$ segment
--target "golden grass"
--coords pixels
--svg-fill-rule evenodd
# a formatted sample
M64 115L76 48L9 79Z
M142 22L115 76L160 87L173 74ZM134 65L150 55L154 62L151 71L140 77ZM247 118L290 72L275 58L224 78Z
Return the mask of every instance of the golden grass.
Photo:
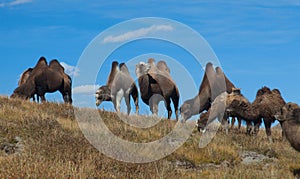
M271 145L266 138L264 130L260 130L258 136L247 136L243 133L232 131L227 135L220 130L210 144L204 148L199 148L198 144L202 134L194 130L192 136L177 150L173 154L154 162L143 164L137 164L121 162L110 158L102 154L87 141L80 130L74 116L72 107L67 105L52 103L39 104L17 100L12 100L5 97L0 97L0 146L6 143L14 143L15 137L20 137L24 146L21 152L7 155L4 150L0 150L0 178L294 178L293 171L300 168L300 154L290 147L289 143L281 140L281 131L277 129L272 129L274 141ZM175 125L175 121L162 120L156 125L147 129L141 129L125 124L112 112L99 111L105 123L113 133L123 139L136 142L148 142L156 140L169 133ZM247 164L242 164L241 151L251 151L271 157L259 163Z

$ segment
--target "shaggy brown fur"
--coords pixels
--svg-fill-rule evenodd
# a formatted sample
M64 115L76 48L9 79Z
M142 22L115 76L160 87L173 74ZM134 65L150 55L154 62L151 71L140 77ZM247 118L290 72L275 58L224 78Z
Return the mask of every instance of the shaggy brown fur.
M141 96L143 102L150 106L150 109L153 114L157 114L158 110L158 103L163 100L168 111L168 118L169 120L172 114L172 110L170 105L171 101L173 102L177 121L178 119L178 109L179 95L179 91L174 81L168 76L164 75L162 71L157 69L157 73L149 73L152 67L151 64L147 64L143 62L140 62L136 67L136 75L137 75L140 88Z
M291 145L294 149L300 152L300 135L299 137L300 131L300 108L297 104L293 103L287 103L286 105L282 107L281 111L276 114L278 115L275 115L276 119L277 119L281 122L283 131L287 139Z
M125 100L127 108L127 113L129 116L131 109L130 100L130 96L132 97L135 103L136 109L136 113L138 114L139 107L138 104L138 90L136 86L132 77L131 77L127 67L125 63L121 63L118 67L118 63L119 62L116 61L112 62L112 64L111 71L108 78L107 83L106 85L100 87L96 92L96 105L98 106L104 101L112 101L114 105L116 111L119 112L120 110L120 104L122 97L125 97ZM120 94L123 93L123 95Z
M29 99L31 97L35 94L38 94L38 96L42 97L42 101L45 101L44 95L48 92L54 92L58 90L62 95L64 99L64 101L68 103L72 103L71 92L71 79L72 78L68 77L68 81L65 81L65 75L63 71L63 73L56 68L60 65L57 60L52 60L54 61L50 63L56 64L54 66L52 65L51 67L47 65L47 60L43 57L41 57L37 64L33 69L27 81L23 84L15 89L13 95L12 93L11 97L17 97L25 99ZM66 83L70 83L67 86ZM62 65L61 68L63 69Z
M258 119L260 120L255 127L256 134L258 130L262 119L263 119L265 125L266 131L266 133L270 141L272 141L271 132L271 124L276 120L274 116L277 112L281 110L281 109L285 104L285 102L281 95L279 90L275 89L271 91L268 87L264 87L257 91L257 93L256 98L252 104L254 109L258 111ZM284 134L283 132L283 136L284 138Z
M205 73L200 86L198 95L196 96L192 99L185 101L183 105L180 108L181 114L184 120L188 119L192 116L200 113L210 108L212 101L214 101L216 97L225 91L229 93L231 93L232 89L234 86L232 82L228 79L221 69L221 68L217 67L216 70L213 67L212 63L208 63L205 69Z

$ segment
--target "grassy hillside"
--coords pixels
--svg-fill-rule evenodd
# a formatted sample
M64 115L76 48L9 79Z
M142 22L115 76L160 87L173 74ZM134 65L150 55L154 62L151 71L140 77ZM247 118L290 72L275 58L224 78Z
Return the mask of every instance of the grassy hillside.
M87 141L80 130L74 117L72 108L66 105L51 103L38 104L16 100L11 100L6 97L0 97L0 178L69 178L141 178L294 178L293 171L300 168L300 154L291 148L287 141L281 141L281 129L273 129L274 143L270 144L266 138L264 130L261 130L257 137L249 136L231 129L229 136L219 130L216 136L208 146L202 149L198 148L198 142L202 135L195 130L192 135L183 146L167 157L155 162L144 164L135 164L116 161L102 154ZM118 120L115 113L100 111L102 117L110 130L121 138L137 142L146 142L158 139L170 132L176 122L164 120L150 129L143 130L131 127Z

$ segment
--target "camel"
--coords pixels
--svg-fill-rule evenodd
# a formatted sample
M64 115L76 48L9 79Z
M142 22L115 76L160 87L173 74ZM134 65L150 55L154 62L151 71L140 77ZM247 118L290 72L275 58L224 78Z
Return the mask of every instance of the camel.
M149 106L152 113L157 115L158 109L158 105L160 101L164 101L166 108L168 112L168 119L170 119L172 114L172 110L170 104L172 100L175 110L176 120L178 120L178 104L180 96L179 91L175 83L171 77L169 73L170 71L165 62L163 61L158 62L159 66L155 65L154 59L149 59L147 63L141 62L136 65L136 74L138 78L142 101Z
M46 101L45 100L44 95L49 92L51 93L56 91L60 91L66 103L72 103L71 92L71 87L72 83L71 79L68 75L64 73L64 69L57 60L52 60L48 66L45 58L41 57L36 65L33 69L29 77L25 83L16 88L11 96L12 98L16 97L24 99L29 99L35 94L41 97L42 102Z
M18 82L18 87L25 83L26 83L26 82L31 74L34 68L35 68L42 67L44 67L48 65L45 57L40 57L39 61L38 62L35 67L33 68L29 68L23 72L20 76L20 78ZM29 98L33 98L33 101L35 101L35 94L31 97ZM37 102L39 102L39 97L36 93L37 97ZM45 99L45 97L42 98Z
M248 111L243 108L243 107L247 106L251 107L251 103L242 95L239 88L233 88L231 93L224 92L217 96L213 102L211 108L205 113L201 115L199 120L197 121L198 125L198 130L203 130L206 126L208 124L214 120L216 118L218 118L221 123L225 126L226 134L228 134L228 120L226 120L230 117L234 117L233 118L237 117L239 121L239 126L241 122L241 119L245 120L247 124L247 134L250 134L251 128L251 123L253 119L253 117L256 117L256 114L252 115L252 111Z
M229 93L231 93L233 88L235 87L233 83L228 79L221 69L221 68L217 67L215 70L210 62L206 64L205 73L200 86L198 94L193 98L186 101L184 103L180 108L180 111L182 116L184 120L188 120L191 116L198 114L206 110L207 112L211 106L212 101L220 94L225 91Z
M130 95L134 100L136 108L136 114L138 114L139 107L138 104L138 91L133 79L130 75L127 67L125 63L121 63L120 66L117 61L113 61L111 69L106 85L101 86L96 92L96 105L98 106L104 101L112 101L114 105L115 110L120 113L120 104L123 97L125 98L125 100L127 108L127 114L129 115L131 110L130 99Z
M297 104L289 102L290 103L286 103L278 113L274 116L277 120L281 122L282 126L282 129L287 139L293 148L299 152L300 152L300 135L299 137L300 129L300 108Z
M247 133L250 133L251 130L248 126L253 122L255 127L254 128L254 134L257 134L262 120L264 120L266 130L266 134L270 142L272 142L271 131L270 126L271 128L271 123L277 119L273 116L284 106L285 103L278 89L271 90L267 87L263 87L257 91L256 99L251 103L242 95L223 93L216 98L212 105L210 115L208 121L209 124L212 121L217 117L223 113L223 109L226 108L225 116L229 114L243 119L247 122ZM284 138L284 132L283 135Z
M277 112L281 110L281 109L286 103L282 97L280 91L277 89L273 89L271 92L270 88L266 87L259 89L256 95L256 98L252 104L254 109L258 111L258 119L260 119L255 127L255 132L257 133L258 132L261 121L263 119L266 131L267 136L269 139L269 141L272 141L271 132L271 125L276 119L274 116ZM285 138L284 133L282 133L282 137ZM281 122L280 123L282 126Z

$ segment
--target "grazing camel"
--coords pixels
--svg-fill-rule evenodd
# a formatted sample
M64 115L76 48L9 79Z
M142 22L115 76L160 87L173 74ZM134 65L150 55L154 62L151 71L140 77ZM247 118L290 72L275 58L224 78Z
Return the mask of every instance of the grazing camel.
M16 97L24 99L29 99L35 94L41 97L42 101L45 101L44 95L48 92L53 93L51 92L60 91L66 103L72 103L71 92L71 87L72 83L71 79L68 75L64 73L64 69L57 60L52 60L48 66L45 58L41 57L36 65L33 69L29 77L25 83L16 88L11 96L12 98Z
M251 128L248 128L248 124L253 122L255 127L254 130L254 134L258 134L259 127L263 118L264 122L267 136L271 143L272 140L271 133L271 123L277 119L273 116L284 106L285 103L279 91L280 90L275 89L271 91L268 87L264 87L259 89L257 93L256 98L252 104L242 95L234 95L226 93L223 93L215 99L212 106L211 111L208 122L209 123L217 117L223 112L224 106L226 110L225 114L230 114L234 116L239 117L243 119L247 122L247 133L251 132ZM283 135L284 138L284 132Z
M290 103L286 103L278 113L274 116L277 120L281 122L282 129L287 139L293 148L299 152L300 152L300 135L299 137L300 131L300 108L297 104L289 102Z
M235 87L232 82L228 79L221 69L222 68L216 67L218 68L214 69L212 63L207 63L205 70L205 73L200 86L198 94L193 98L186 101L184 103L180 108L180 111L182 116L184 120L188 120L191 116L198 114L206 110L207 112L211 106L211 104L217 96L226 91L226 92L231 93L233 88Z
M160 101L164 101L166 108L168 112L168 119L170 119L172 114L172 110L170 104L172 99L175 111L176 119L178 121L178 105L180 94L179 96L179 91L175 83L170 76L168 68L164 61L158 62L159 66L155 65L154 59L149 59L147 63L141 62L136 65L136 74L138 78L142 101L149 106L152 113L157 115L158 109L158 105Z
M112 101L114 105L115 110L120 113L120 104L123 97L125 98L125 100L127 108L127 114L129 115L131 110L130 99L130 95L134 100L136 108L136 114L138 114L139 107L138 104L138 91L133 79L130 75L127 67L124 62L119 65L117 61L112 62L112 66L106 85L100 87L96 92L96 105L98 106L104 101Z

